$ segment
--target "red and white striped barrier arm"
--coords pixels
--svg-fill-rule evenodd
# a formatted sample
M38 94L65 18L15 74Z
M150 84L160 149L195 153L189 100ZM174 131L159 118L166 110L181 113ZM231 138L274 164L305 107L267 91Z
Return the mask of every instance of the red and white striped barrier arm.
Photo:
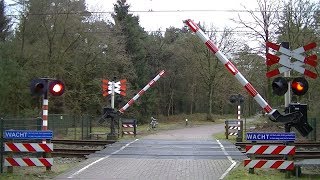
M213 53L225 66L234 76L247 91L257 102L264 110L265 112L269 113L273 112L273 110L271 106L267 103L255 89L244 77L237 69L227 58L217 47L209 38L198 26L197 24L192 21L192 20L189 19L184 21L190 28L205 44Z
M129 107L141 96L152 86L154 85L156 81L160 79L160 77L162 77L164 75L165 71L163 70L153 79L137 94L124 106L119 110L120 113L124 113L125 110Z
M49 167L53 165L53 158L5 158L4 162L4 166L42 166Z
M8 152L52 152L53 150L53 144L51 143L44 144L40 143L5 143L5 151Z
M289 170L293 170L294 168L294 163L293 161L277 160L253 160L247 159L245 160L244 161L244 167L251 168L269 168L278 169Z
M295 146L276 145L247 145L246 148L246 153L249 154L260 154L279 155L294 155L295 153Z

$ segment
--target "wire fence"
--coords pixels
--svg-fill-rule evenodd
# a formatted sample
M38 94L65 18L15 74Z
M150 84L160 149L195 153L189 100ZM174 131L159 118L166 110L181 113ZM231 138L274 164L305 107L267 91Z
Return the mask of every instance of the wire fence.
M97 122L98 117L96 117L89 115L84 115L80 116L63 114L52 114L48 116L48 130L53 131L54 139L68 139L79 140L92 139L92 132L104 132L106 135L110 131L109 128L110 123L106 121L101 124ZM1 118L2 133L6 130L42 130L42 120L39 116L38 118Z
M99 123L98 122L99 117L88 115L77 116L73 115L61 114L52 114L48 116L48 130L53 131L54 139L71 139L76 140L95 139L98 137L94 134L105 134L100 138L107 138L107 134L110 133L110 122L106 120L105 122ZM42 130L42 120L39 116L38 118L1 118L0 125L2 133L6 130ZM319 118L309 118L308 121L314 130L306 138L311 141L320 141L320 123L317 123ZM120 125L118 121L116 121L115 126L116 133L119 136ZM296 133L298 138L301 134ZM294 128L291 129L294 130Z

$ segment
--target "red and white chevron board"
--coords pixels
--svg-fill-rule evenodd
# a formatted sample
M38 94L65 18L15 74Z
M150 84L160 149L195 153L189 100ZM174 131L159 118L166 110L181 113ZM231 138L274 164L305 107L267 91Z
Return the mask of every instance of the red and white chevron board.
M49 167L53 165L53 158L5 158L4 162L4 166L42 166Z
M53 144L51 143L44 144L40 143L5 143L5 151L8 152L52 152L53 150Z
M102 83L103 95L105 97L109 95L108 88L109 84L109 80L105 79L102 79Z
M309 70L302 67L304 65L302 62L298 61L291 63L289 57L285 55L280 55L280 57L275 56L277 57L274 58L279 58L280 60L276 62L279 62L279 64L283 65L282 67L275 69L266 73L266 76L269 78L280 74L288 71L292 69L311 78L315 79L317 78L317 74ZM274 62L272 59L274 55L267 54L267 58L270 60L267 60L267 65L271 64L269 63L270 61Z
M291 51L291 50L288 49L274 43L270 42L266 42L266 46L271 48L284 54L290 57L292 57L303 63L308 64L314 67L317 65L316 58L317 60L317 56L315 55L313 55L306 57L300 54L302 53L315 48L317 46L315 42L313 42L309 44Z
M126 96L126 91L125 93L127 86L126 88L126 84L127 80L125 79L123 79L117 82L106 80L108 79L103 79L102 82L103 96L108 96L110 93L111 95L113 90L114 92L119 94L123 96Z
M295 153L296 147L294 146L276 145L247 145L246 148L246 153L249 154L262 154L279 155L294 155Z
M238 70L231 61L228 60L226 56L222 53L214 43L199 27L199 26L190 19L188 19L183 22L202 40L202 41L220 61L227 69L240 83L247 91L256 101L264 110L265 112L270 113L276 112L272 108L262 97L256 90L252 85L252 84L247 81L244 77Z
M290 70L291 69L296 70L296 71L309 77L314 79L317 78L317 74L313 72L302 67L303 65L307 64L313 66L311 67L316 67L317 65L317 56L313 55L306 57L300 54L304 52L312 49L316 47L316 43L311 43L307 45L296 49L292 51L281 46L267 41L266 45L271 48L280 52L284 54L278 56L268 53L266 54L267 59L266 63L268 67L269 66L278 63L284 66L280 68L267 72L266 76L269 78ZM292 62L291 63L290 57L297 59L299 61Z
M294 168L294 161L278 160L263 160L261 159L257 160L245 159L244 162L244 167L251 168L271 168L276 169L289 170L293 170Z
M133 128L135 126L131 124L122 124L122 127L127 128Z
M131 99L130 99L128 103L119 110L120 113L124 113L124 111L128 108L141 96L152 86L154 85L156 81L157 81L164 75L165 71L163 69L159 74L148 83L142 90Z
M127 80L125 79L123 79L117 82L112 82L114 81L107 83L109 84L108 87L108 94L112 94L112 90L116 93L122 95L122 96L126 96L126 91L125 93L127 86L126 88L126 84Z
M123 134L130 135L134 135L134 132L130 131L123 131Z

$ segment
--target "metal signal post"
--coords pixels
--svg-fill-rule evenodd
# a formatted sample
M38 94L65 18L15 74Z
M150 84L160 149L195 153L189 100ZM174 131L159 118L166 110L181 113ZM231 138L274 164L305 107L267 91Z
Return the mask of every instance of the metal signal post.
M47 129L48 131L48 93L50 92L51 95L56 96L60 96L64 93L65 87L63 82L62 81L51 78L39 78L31 81L30 90L32 95L35 96L41 96L43 97L42 110L42 130L46 131ZM46 143L45 139L44 141L43 139L43 143Z

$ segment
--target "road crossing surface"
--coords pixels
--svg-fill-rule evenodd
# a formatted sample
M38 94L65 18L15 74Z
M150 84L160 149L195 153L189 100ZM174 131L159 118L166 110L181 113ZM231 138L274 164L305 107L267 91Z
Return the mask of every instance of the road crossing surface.
M90 155L87 160L83 162L78 166L66 173L55 178L58 179L115 179L119 180L126 179L157 179L161 180L166 179L211 179L223 179L231 169L241 163L245 157L232 143L225 141L214 140L211 134L224 131L223 124L219 125L205 126L160 132L155 134L138 139L122 141L112 144L100 151Z

